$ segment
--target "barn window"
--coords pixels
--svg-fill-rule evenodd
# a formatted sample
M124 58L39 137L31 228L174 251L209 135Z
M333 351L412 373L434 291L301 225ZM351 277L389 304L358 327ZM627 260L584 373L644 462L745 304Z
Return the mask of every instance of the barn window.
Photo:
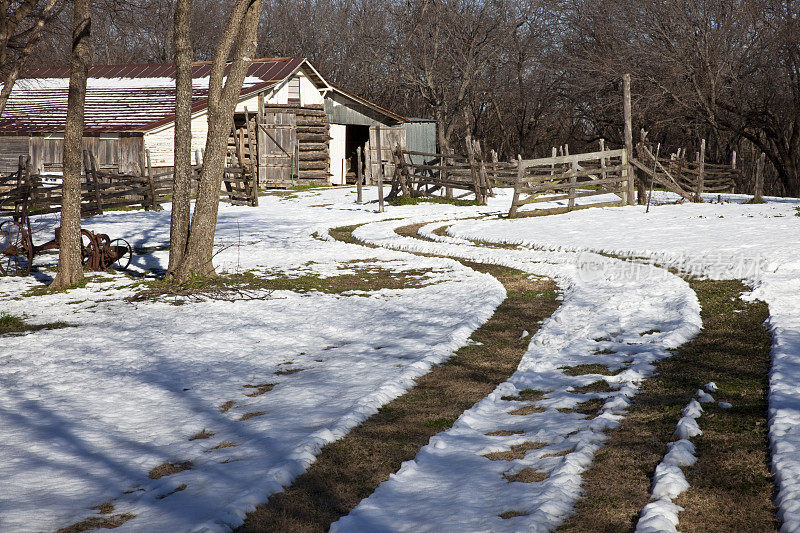
M299 76L295 76L289 81L288 86L288 99L289 103L300 103L300 81Z

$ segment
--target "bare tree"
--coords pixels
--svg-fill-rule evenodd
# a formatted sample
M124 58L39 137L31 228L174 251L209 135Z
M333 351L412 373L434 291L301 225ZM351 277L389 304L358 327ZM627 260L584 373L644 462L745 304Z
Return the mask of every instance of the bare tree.
M174 43L175 55L176 99L174 146L174 174L170 237L170 251L167 277L171 278L182 261L186 251L190 219L190 187L193 171L191 164L191 143L192 61L193 54L190 31L192 4L192 0L177 0L174 17Z
M40 39L45 25L57 15L65 4L60 0L24 0L16 3L10 0L2 0L0 6L0 70L3 86L0 92L0 117L23 66Z
M210 72L208 102L208 131L202 172L187 242L187 251L174 273L174 279L180 283L194 276L212 276L216 273L212 264L214 239L219 201L219 193L224 170L227 140L233 124L234 112L246 74L256 48L256 33L263 0L237 0L219 44ZM226 62L232 50L233 54L232 62Z
M83 277L81 254L81 227L80 220L82 143L84 127L84 112L87 80L91 51L90 47L91 25L91 0L75 0L73 15L73 36L71 56L69 93L64 140L63 182L62 191L61 223L59 247L59 259L57 275L51 285L52 289L63 289L78 284Z

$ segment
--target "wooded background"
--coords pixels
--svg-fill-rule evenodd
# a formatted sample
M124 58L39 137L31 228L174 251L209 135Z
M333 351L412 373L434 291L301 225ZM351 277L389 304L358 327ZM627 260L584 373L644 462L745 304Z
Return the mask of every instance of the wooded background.
M746 176L763 150L767 156L765 194L800 195L800 2L783 0L266 0L259 30L257 57L303 56L335 83L406 116L435 118L439 124L439 145L462 151L467 134L499 152L502 159L550 155L551 146L569 143L573 152L595 149L599 137L615 148L622 145L621 74L632 73L634 129L647 128L650 141L663 143L663 151L686 147L691 154L705 137L708 162L728 162L734 149ZM95 63L172 62L172 35L174 0L94 0L92 37ZM196 60L211 60L233 3L219 0L194 0L192 38ZM47 27L25 66L63 65L69 48L71 12L68 4Z

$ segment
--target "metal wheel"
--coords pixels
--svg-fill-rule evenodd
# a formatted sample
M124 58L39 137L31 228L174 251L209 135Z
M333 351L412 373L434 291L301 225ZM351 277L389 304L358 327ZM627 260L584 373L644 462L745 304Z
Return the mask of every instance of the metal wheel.
M22 273L29 273L30 266L30 262L29 258L30 252L27 248L27 236L22 226L13 220L8 220L0 224L0 275L16 275Z
M81 248L82 264L85 265L91 262L91 258L99 256L99 251L97 248L97 244L92 233L86 230L81 230Z
M132 258L132 248L126 240L122 239L114 239L109 244L109 248L116 257L110 266L119 270L126 270L130 263Z

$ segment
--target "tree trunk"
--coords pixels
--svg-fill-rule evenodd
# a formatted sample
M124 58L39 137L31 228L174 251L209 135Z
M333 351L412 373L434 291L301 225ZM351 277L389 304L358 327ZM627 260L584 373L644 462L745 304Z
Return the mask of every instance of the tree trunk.
M213 243L217 219L220 189L224 171L228 135L233 125L233 115L245 76L256 48L256 33L263 0L237 0L216 53L209 81L208 133L200 182L190 228L186 254L174 274L174 279L180 283L194 276L206 277L215 275L213 264ZM235 44L234 56L224 79L227 56Z
M64 142L63 180L58 272L50 288L60 290L78 284L82 279L80 207L81 195L80 188L82 153L82 142L84 126L84 109L88 69L90 58L91 0L76 0L74 5L72 46L70 70L70 80Z
M191 116L192 94L192 63L193 55L190 32L192 0L177 0L174 19L174 37L176 80L176 116L174 140L174 168L173 191L170 234L170 251L167 277L172 278L176 270L181 263L185 254L189 235L190 215L190 188L193 171L191 165Z

